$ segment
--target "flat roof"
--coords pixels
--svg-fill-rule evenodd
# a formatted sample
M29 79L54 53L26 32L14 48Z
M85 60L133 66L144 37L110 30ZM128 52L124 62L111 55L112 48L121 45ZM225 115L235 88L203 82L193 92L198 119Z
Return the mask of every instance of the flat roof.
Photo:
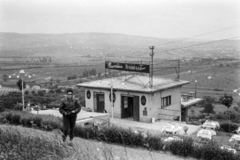
M200 98L194 98L184 102L182 98L181 99L181 104L183 108L191 106L198 103L199 102L203 100Z
M181 80L177 81L177 80L168 79L155 76L153 78L153 86L154 87L150 88L149 80L150 82L149 76L139 75L126 75L128 76L114 77L113 80L114 78L113 89L116 90L128 91L139 92L144 92L151 93L172 88L179 87L181 86L189 83L189 81L185 81ZM111 80L113 78L108 78L106 79L99 80L77 84L78 87L101 89L110 90L111 88Z

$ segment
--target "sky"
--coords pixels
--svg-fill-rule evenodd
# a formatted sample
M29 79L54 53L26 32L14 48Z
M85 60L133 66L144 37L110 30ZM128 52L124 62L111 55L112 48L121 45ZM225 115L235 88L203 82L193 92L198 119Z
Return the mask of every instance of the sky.
M52 34L63 33L99 32L106 33L118 33L132 35L136 35L163 38L186 38L193 37L200 34L209 33L195 38L208 39L221 39L240 36L240 0L0 0L0 32L35 33L54 33Z

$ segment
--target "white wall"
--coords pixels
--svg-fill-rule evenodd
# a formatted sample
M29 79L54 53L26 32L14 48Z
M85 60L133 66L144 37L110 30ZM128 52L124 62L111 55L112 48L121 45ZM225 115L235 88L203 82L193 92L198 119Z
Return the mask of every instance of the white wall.
M161 92L160 95L160 100L164 97L172 95L171 96L171 105L163 108L161 109L159 109L159 113L163 114L167 114L165 115L159 115L160 118L164 119L168 119L173 120L173 118L177 116L181 116L181 87L179 87L177 88L169 89ZM169 111L172 110L176 110L179 112L173 111ZM159 108L161 108L161 104L160 102ZM171 116L166 116L168 115L173 115Z
M114 114L114 118L121 118L121 97L122 95L135 96L139 96L139 109L140 121L145 122L150 122L152 118L156 118L154 119L160 118L165 119L169 119L173 120L173 117L174 116L181 116L181 112L177 112L166 110L161 110L161 98L164 97L171 95L171 105L167 107L163 108L164 109L178 110L181 111L181 94L180 87L177 88L169 89L161 92L157 92L153 94L140 93L121 91L117 91L115 92L116 98L116 100L114 104L114 111L113 109ZM94 110L94 106L96 109L96 100L94 104L94 92L99 93L104 93L105 106L105 110L111 115L111 111L112 105L109 99L109 95L110 91L97 89L85 89L85 95L86 107L88 107ZM144 94L146 98L146 104L143 106L141 103L141 98ZM86 93L89 90L91 93L91 98L87 100ZM147 116L144 116L143 113L145 106L147 110ZM172 116L168 116L158 115L158 113L166 114L170 115L174 115Z

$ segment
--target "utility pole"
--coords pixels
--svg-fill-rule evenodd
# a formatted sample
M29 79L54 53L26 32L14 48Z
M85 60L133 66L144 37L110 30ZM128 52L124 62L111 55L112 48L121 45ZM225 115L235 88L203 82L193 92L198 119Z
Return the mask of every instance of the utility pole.
M154 51L154 46L150 46L149 49L153 51L150 53L151 59L151 89L153 86L153 58L154 54L153 49Z
M112 76L111 81L111 97L112 107L112 111L111 109L112 113L112 117L113 119L113 115L114 103L113 90L113 86L114 80Z
M193 81L195 82L195 97L196 99L197 90L196 85L197 87L197 80Z
M180 77L180 59L178 59L178 76L177 80L179 81Z

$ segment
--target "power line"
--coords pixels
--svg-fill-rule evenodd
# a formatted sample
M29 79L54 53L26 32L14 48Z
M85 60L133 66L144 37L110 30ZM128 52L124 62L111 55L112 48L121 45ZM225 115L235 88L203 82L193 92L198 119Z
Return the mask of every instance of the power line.
M218 42L228 40L239 38L240 36L236 36L238 37L234 37L223 39L218 40L214 41L207 42L194 45L183 47L172 49L160 51L163 52L167 52L172 51L179 50L192 47L196 47L197 46L209 44ZM166 53L168 54L175 55L174 53Z
M211 32L207 32L202 34L197 35L187 38L186 38L179 40L172 41L161 44L159 45L163 45L172 43L176 42L183 41L194 38L199 37L206 35L208 35L214 33L220 32L226 30L235 28L239 28L238 24L237 26L233 26L225 28L219 29L221 30L216 30Z

